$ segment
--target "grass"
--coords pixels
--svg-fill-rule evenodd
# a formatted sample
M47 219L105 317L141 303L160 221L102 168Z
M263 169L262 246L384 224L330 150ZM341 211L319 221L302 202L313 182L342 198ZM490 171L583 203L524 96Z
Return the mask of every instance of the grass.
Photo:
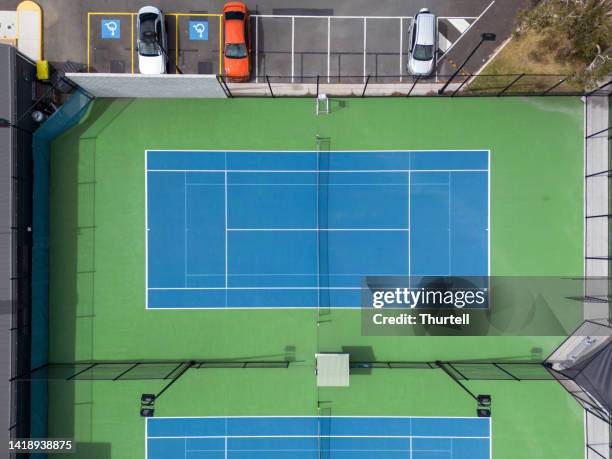
M527 74L510 88L506 93L540 93L551 87L567 75L574 73L579 63L566 60L561 60L556 57L553 45L549 44L539 36L537 31L529 30L520 37L511 39L495 58L491 60L477 77L469 85L466 91L473 93L496 93L502 90L521 74ZM580 92L584 89L577 83L566 81L552 91L557 92Z
M296 361L289 369L203 370L191 371L158 401L156 414L163 416L248 415L316 415L317 400L326 400L335 415L385 415L474 416L474 402L438 370L378 370L351 376L351 387L316 390L313 354L352 348L381 360L526 359L547 354L562 340L560 336L449 337L427 336L362 336L359 311L332 311L328 321L317 326L318 314L312 310L146 311L144 305L144 149L259 149L286 150L315 149L315 134L331 138L331 149L491 149L491 242L492 274L499 276L582 276L582 105L578 98L550 98L376 99L347 99L328 116L314 117L312 99L169 100L96 100L83 121L52 144L50 206L50 355L51 361L155 359L280 359L292 354ZM158 391L162 384L154 381L75 381L50 383L49 435L77 438L79 458L131 458L144 456L144 420L138 416L140 394ZM576 457L583 453L583 420L580 408L556 382L480 382L470 387L493 394L494 455L495 459Z

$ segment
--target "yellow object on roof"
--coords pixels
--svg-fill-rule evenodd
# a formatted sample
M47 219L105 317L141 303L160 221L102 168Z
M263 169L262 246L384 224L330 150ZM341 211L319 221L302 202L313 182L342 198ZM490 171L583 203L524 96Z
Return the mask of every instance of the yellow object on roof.
M38 80L44 81L49 79L49 68L48 61L44 60L39 60L36 64L36 75Z

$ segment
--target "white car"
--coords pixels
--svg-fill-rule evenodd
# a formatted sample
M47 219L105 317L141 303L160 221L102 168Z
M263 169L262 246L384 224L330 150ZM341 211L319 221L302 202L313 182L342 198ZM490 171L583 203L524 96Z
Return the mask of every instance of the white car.
M162 74L166 73L167 61L167 38L163 14L161 10L152 6L145 6L138 11L137 18L137 46L139 71L143 74Z
M431 74L435 67L437 44L436 16L426 8L422 8L415 17L412 23L409 38L409 59L407 65L407 69L409 73L415 76L427 76Z

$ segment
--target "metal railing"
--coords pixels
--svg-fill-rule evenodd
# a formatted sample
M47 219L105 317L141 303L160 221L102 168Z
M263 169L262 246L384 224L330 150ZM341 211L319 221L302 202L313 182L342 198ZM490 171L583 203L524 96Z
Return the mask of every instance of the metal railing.
M497 75L464 73L457 75L434 75L427 77L414 77L407 75L382 75L378 74L360 75L303 75L293 76L262 74L257 77L258 82L240 83L233 83L221 74L216 77L228 97L252 96L267 97L297 96L306 97L317 97L321 91L336 96L361 97L391 96L402 97L431 96L454 97L479 96L495 97L516 96L584 95L588 92L579 84L566 75L556 74L509 74Z

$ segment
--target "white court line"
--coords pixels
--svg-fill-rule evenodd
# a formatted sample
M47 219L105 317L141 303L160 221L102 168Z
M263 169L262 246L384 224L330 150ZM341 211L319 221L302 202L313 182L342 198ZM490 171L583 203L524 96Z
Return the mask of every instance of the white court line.
M184 175L184 269L185 283L185 287L187 287L186 282L187 284L187 271L188 273L187 264L187 255L188 251L187 246L187 230L188 232L187 223L187 172Z
M335 415L331 416L311 415L239 415L229 415L227 416L155 416L154 421L162 419L170 419L174 420L181 419L259 419L282 418L301 419L324 418L329 419L338 418L342 419L347 418L354 418L361 419L365 418L370 419L405 419L409 420L422 419L457 419L474 420L485 419L474 416L405 416L383 415L374 415L370 416L362 415ZM466 437L457 437L461 439ZM489 437L481 437L485 438Z
M487 183L488 187L487 194L488 203L487 208L488 215L487 216L487 242L488 272L488 276L491 276L491 213L491 149L488 152L488 168Z
M411 174L409 171L408 176L408 228L412 227L411 226ZM411 265L411 233L409 230L408 235L408 276L409 286L410 288Z
M452 272L451 247L452 242L451 239L452 233L451 216L452 200L451 179L452 176L450 171L448 174L448 188L449 196L448 203L449 201L448 210L448 257L449 258L448 265L448 275L450 278Z
M241 277L245 278L254 277L314 277L319 275L315 272L308 272L304 273L269 273L247 274L233 274L230 276L238 278ZM390 274L386 273L376 273L370 272L368 273L360 273L342 274L326 273L325 277L353 277L376 276L386 276ZM221 274L208 274L188 273L188 276L193 277L217 278L224 276ZM396 274L393 276L402 277L407 275L405 274ZM480 288L474 287L475 290Z
M245 290L320 290L361 290L361 287L288 287L257 287L252 287L183 287L150 287L149 290L160 291L203 291L234 290L238 291ZM316 273L311 275L316 276Z
M492 459L493 455L492 440L493 433L492 435L492 421L490 417L489 418L489 459Z
M317 298L317 302L318 314L320 314L321 301L320 278L321 278L320 273L320 232L317 231L316 238L316 276ZM316 194L316 208L315 225L318 229L320 225L319 219L320 203L319 191ZM316 184L318 189L320 183L320 174L316 174ZM317 156L317 168L320 169L320 153ZM319 324L317 321L317 327Z
M145 459L148 459L148 439L150 438L148 434L148 423L149 417L145 418L145 427L144 425L145 434L144 438L145 442Z
M229 262L228 251L228 191L227 172L225 172L224 179L225 177L224 188L224 215L225 237L225 287L228 288L228 266ZM226 305L227 303L227 297L226 299Z
M465 32L469 27L470 23L466 20L462 18L449 18L448 21L449 22L461 33L465 33Z
M285 173L409 173L454 172L487 172L487 169L420 169L416 170L406 169L386 170L388 169L374 170L239 170L205 169L152 169L147 172L163 172L182 173L186 172L209 173Z
M320 185L313 183L235 183L227 185L232 187L251 186L265 186L270 187L270 186L293 187L316 187ZM365 187L369 186L380 187L405 187L405 183L329 183L325 186L352 186ZM195 184L188 184L189 187L204 187L209 186L213 187L224 186L220 183L199 183ZM417 186L447 186L447 183L424 183Z
M490 436L451 436L401 435L314 435L231 435L227 436L217 435L195 435L191 436L153 436L148 438L152 440L177 439L221 439L225 438L242 439L259 439L288 438L344 438L367 439L452 439L482 439L489 440Z
M493 5L495 2L495 0L493 0L482 12L469 26L461 36L449 47L447 51L442 54L437 60L436 64L438 64L447 53L460 41L465 35L482 17Z
M319 152L331 154L340 153L352 153L365 154L394 152L395 153L422 153L427 154L432 153L447 152L451 153L455 152L460 153L483 153L489 150L484 149L434 149L430 150L418 149L395 149L373 150L324 150ZM207 149L179 149L175 150L163 149L147 149L146 152L177 153L191 152L200 153L257 153L280 154L304 153L317 154L318 150L239 150L227 149L223 150Z
M148 246L148 235L149 231L148 227L148 165L147 163L148 159L148 155L145 149L144 158L144 192L145 194L144 198L145 208L145 293L145 309L148 309Z
M284 232L282 231L291 232L335 232L333 231L342 232L405 232L410 231L409 228L346 228L348 229L340 228L228 228L227 231L248 232Z

